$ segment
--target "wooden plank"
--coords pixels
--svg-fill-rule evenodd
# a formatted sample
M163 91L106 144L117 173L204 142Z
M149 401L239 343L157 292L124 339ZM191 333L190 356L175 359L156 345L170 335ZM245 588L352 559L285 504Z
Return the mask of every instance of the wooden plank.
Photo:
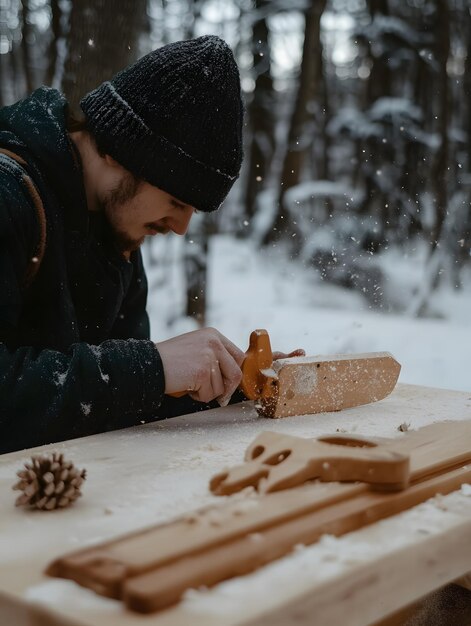
M341 535L407 509L434 496L438 493L447 494L457 489L464 483L471 481L471 468L461 469L430 479L395 494L380 494L368 493L288 521L253 534L245 535L230 542L180 559L141 575L125 579L123 587L123 598L127 607L138 612L148 613L168 607L178 601L186 589L203 586L210 587L226 579L248 573L270 562L287 554L298 544L310 545L326 533L337 536Z
M369 493L366 485L315 484L265 496L244 508L240 501L220 508L210 507L188 517L57 559L48 568L48 574L70 578L104 595L117 598L124 596L131 607L137 610L154 610L176 601L187 587L202 585L209 586L231 576L247 572L286 553L297 543L313 543L322 533L341 534L411 506L439 492L447 493L471 478L471 470L460 470L457 476L430 478L428 482L413 486L398 494L382 495ZM458 422L445 424L434 424L403 438L401 448L411 452L412 479L431 475L440 468L440 462L447 468L471 460L471 422ZM259 544L253 541L254 532L265 539ZM413 457L417 449L418 461Z
M260 397L256 406L263 417L277 418L298 415L337 411L381 400L391 393L397 382L401 367L399 363L387 352L311 357L296 357L274 361L271 368L267 373L270 389Z
M305 619L304 624L322 623L323 616L332 614L319 608L319 622L307 601L330 587L331 610L340 605L342 612L326 623L347 625L370 623L372 609L379 618L409 602L407 593L420 579L429 585L424 594L462 575L463 545L471 545L471 498L463 494L452 494L337 539L328 538L249 575L230 581L205 592L188 594L182 602L168 610L146 616L124 610L119 602L105 599L70 581L45 577L42 572L50 560L83 545L90 545L178 516L189 510L218 500L208 492L206 480L225 463L231 466L239 463L247 446L268 423L260 419L250 402L160 422L0 456L0 623L27 626L74 623L83 626L179 626L240 626L246 621L267 623L289 607ZM317 437L336 430L365 436L380 435L403 441L410 433L397 433L397 426L406 421L413 430L441 419L471 420L471 397L469 393L399 384L390 396L383 401L345 411L269 422L270 430L305 437ZM16 472L32 452L45 453L58 449L89 472L83 499L74 507L51 515L15 509L12 488ZM356 581L365 569L371 574L366 597L360 588L349 597L350 589L343 580ZM392 555L404 547L407 555L397 587ZM393 607L382 602L385 581L398 591L389 598ZM459 547L449 544L464 522L469 523L469 532L461 534ZM422 539L437 538L428 544L426 558L420 559ZM2 610L10 598L16 605L4 620ZM281 624L293 623L290 612ZM387 564L383 579L379 568Z
M395 611L398 607L407 605L460 576L469 570L471 562L471 517L453 527L453 532L441 532L431 536L423 535L414 541L414 545L390 552L377 561L358 566L301 594L273 610L264 612L243 622L239 626L285 626L292 623L298 626L327 625L366 626Z

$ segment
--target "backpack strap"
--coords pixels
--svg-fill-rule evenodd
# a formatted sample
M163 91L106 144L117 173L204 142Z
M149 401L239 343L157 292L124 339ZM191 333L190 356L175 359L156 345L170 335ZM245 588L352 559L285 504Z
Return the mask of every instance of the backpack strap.
M33 201L39 225L40 234L38 243L31 259L28 264L24 279L24 286L29 287L33 281L39 269L45 252L46 240L46 218L44 206L38 190L31 177L25 171L22 177L24 182ZM0 148L0 154L3 154L15 161L23 167L27 166L26 161L18 155L7 149Z

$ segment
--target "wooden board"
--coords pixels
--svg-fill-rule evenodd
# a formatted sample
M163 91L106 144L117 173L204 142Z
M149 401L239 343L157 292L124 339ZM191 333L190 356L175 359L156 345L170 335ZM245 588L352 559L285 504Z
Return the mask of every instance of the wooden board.
M289 553L297 545L310 545L325 534L338 536L407 509L436 495L450 493L471 480L471 469L459 469L444 477L429 479L402 492L387 495L369 493L293 519L258 532L244 535L235 540L198 553L187 555L177 561L123 581L122 596L127 607L141 613L149 613L170 606L181 599L184 592L189 588L209 587L228 578L248 573Z
M424 535L417 539L414 550L410 546L390 553L372 568L369 564L361 564L335 580L331 580L283 605L275 612L245 621L244 626L286 626L293 623L297 626L330 625L367 626L381 617L394 612L397 607L405 605L423 596L432 589L437 589L454 578L457 571L465 571L471 562L471 544L469 540L470 522L464 522L456 525L450 533L433 536Z
M32 513L13 507L16 493L11 490L16 472L31 453L27 450L0 456L0 623L23 626L179 626L186 623L195 626L265 626L272 624L312 626L314 614L319 624L341 624L345 626L365 626L461 575L471 568L471 498L461 493L451 494L336 539L326 536L310 547L296 549L292 554L260 570L205 591L188 593L182 602L168 610L146 616L123 610L121 602L106 599L70 581L46 577L42 571L51 560L82 545L92 546L123 533L175 518L192 508L217 502L207 489L207 479L225 465L239 464L248 445L268 423L258 417L252 405L248 403L40 448L36 452L58 450L89 472L82 499L75 506L57 513ZM471 420L471 394L399 384L390 396L381 402L339 412L271 421L268 427L276 432L315 438L334 431L354 431L357 435L405 438L397 429L405 421L413 430L440 419Z
M257 404L260 414L266 417L275 418L335 411L381 400L391 393L398 379L401 367L397 361L388 352L379 352L350 355L335 355L328 357L298 357L274 361L271 368L267 373L270 385L270 393L263 393Z
M406 436L395 448L397 452L407 451L411 456L411 486L396 494L371 493L366 483L350 485L316 483L251 500L244 509L240 501L230 501L223 506L200 510L173 523L159 526L57 559L47 568L50 575L69 578L106 596L123 599L128 607L140 612L151 612L168 606L178 601L187 588L213 585L232 576L247 573L289 552L298 543L311 544L325 533L340 535L406 509L439 493L445 494L455 490L471 479L471 468L460 466L471 461L471 422L451 422L444 424L434 424ZM377 445L391 453L394 441ZM457 468L445 474L436 473L450 468ZM353 455L357 448L350 448Z

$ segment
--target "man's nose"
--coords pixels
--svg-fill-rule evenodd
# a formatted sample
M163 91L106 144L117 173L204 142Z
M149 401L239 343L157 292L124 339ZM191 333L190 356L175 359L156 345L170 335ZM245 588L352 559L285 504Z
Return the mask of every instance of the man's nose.
M183 214L183 213L177 217L174 217L170 225L171 230L176 234L181 235L185 235L188 229L189 224L194 211L188 211Z

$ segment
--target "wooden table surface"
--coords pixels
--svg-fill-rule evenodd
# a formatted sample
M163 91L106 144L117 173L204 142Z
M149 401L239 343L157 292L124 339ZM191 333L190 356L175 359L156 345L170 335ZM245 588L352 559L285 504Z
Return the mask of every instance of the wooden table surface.
M312 438L338 431L366 435L402 437L397 427L404 422L414 429L436 421L471 420L471 394L399 384L391 396L378 403L334 413L269 420L258 417L251 402L34 449L35 453L56 449L89 472L82 499L69 509L52 512L31 511L13 507L17 492L11 491L16 472L34 450L21 451L0 456L0 624L19 626L91 625L136 626L187 626L283 625L292 624L359 626L369 624L471 570L471 486L446 496L440 496L401 514L339 538L324 536L316 545L295 549L294 553L249 575L220 584L212 590L189 591L183 601L173 609L145 617L125 611L120 603L103 598L69 581L44 577L43 570L52 559L69 551L163 521L217 500L208 490L208 478L225 466L239 463L247 446L262 429Z

